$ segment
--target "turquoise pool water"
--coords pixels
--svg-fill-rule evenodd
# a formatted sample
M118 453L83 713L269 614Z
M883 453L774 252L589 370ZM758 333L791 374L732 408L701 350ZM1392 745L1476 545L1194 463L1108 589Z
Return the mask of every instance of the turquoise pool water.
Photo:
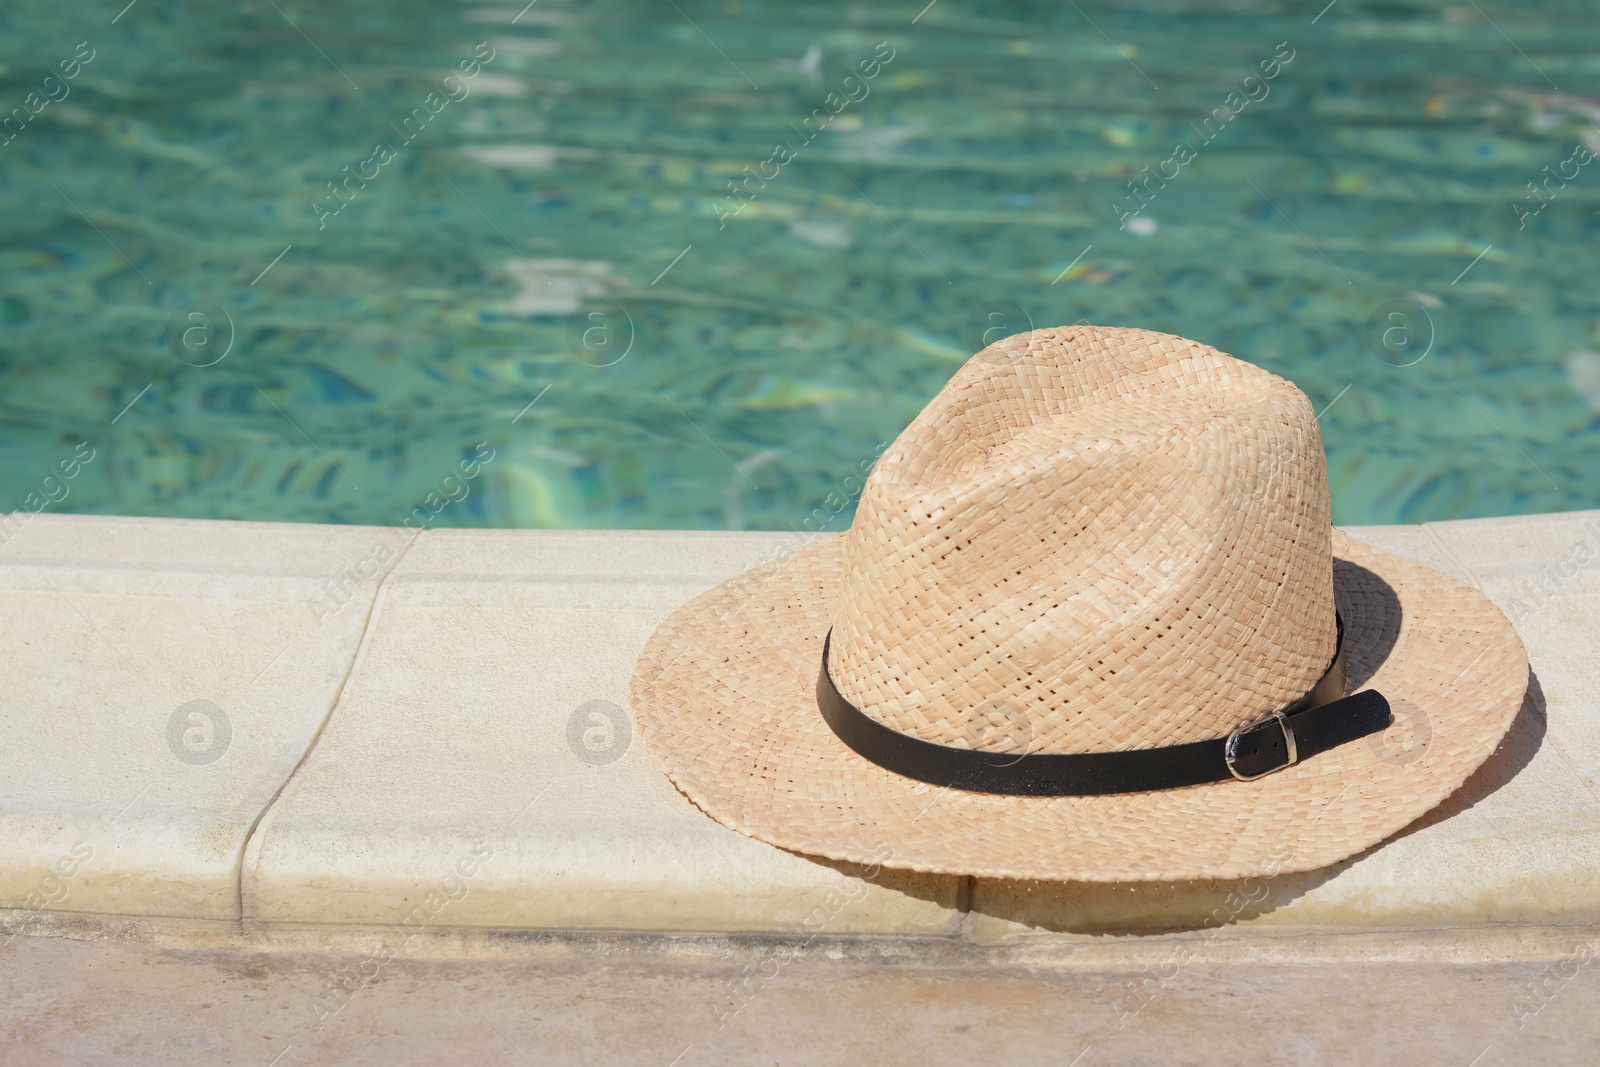
M1181 334L1262 364L1298 383L1323 413L1336 521L1377 523L1597 507L1600 491L1600 161L1600 23L1589 3L1099 3L769 4L247 0L241 3L10 0L0 14L0 373L0 508L393 524L424 504L439 525L769 528L847 524L850 508L827 499L931 398L989 325L1131 324Z

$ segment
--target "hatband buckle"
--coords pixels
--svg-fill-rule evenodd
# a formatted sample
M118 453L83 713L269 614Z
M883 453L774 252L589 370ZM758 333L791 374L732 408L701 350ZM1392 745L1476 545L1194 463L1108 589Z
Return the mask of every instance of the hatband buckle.
M1245 726L1234 729L1228 736L1224 750L1225 763L1232 776L1241 781L1253 781L1297 763L1297 755L1294 731L1282 713L1272 715ZM1264 736L1266 728L1275 723L1279 727L1282 739L1281 746L1276 738L1267 743ZM1257 742L1253 749L1240 752L1241 743L1248 738ZM1265 758L1272 761L1257 770L1255 766ZM1241 760L1245 767L1241 771Z

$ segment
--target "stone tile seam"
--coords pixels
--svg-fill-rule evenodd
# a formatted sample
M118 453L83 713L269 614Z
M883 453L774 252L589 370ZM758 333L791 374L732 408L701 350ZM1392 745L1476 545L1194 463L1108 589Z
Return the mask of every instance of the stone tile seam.
M955 937L966 944L978 945L977 916L973 908L977 887L978 877L970 875L962 875L957 889L956 906L959 916L956 926Z
M1547 725L1544 740L1551 744L1553 749L1562 761L1595 798L1600 802L1600 787L1586 774L1579 767L1567 751L1561 741L1550 733Z
M345 700L351 683L367 656L390 587L419 537L412 537L402 548L385 573L366 614L360 639L336 694L300 756L256 818L248 830L239 868L237 888L240 923L252 925L258 923L256 900L256 871L266 838L285 794L315 750L323 734Z
M1434 544L1461 568L1472 586L1480 592L1484 592L1484 584L1481 578L1454 547L1445 540L1436 528L1437 524L1432 522L1424 522L1422 527Z

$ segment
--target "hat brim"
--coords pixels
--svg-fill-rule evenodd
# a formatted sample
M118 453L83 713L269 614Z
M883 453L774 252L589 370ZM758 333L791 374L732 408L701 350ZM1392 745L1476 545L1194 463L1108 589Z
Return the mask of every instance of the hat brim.
M674 612L649 640L633 676L631 698L642 739L677 787L710 817L739 832L783 848L829 859L920 871L998 878L1111 882L1234 878L1317 869L1353 855L1396 833L1447 798L1494 751L1523 703L1528 677L1527 653L1508 619L1477 589L1334 532L1335 596L1344 621L1350 691L1375 688L1388 698L1396 719L1387 732L1341 746L1258 780L1107 796L1025 797L979 794L927 784L895 774L859 756L836 738L817 711L814 685L843 570L844 537L825 538L708 591Z

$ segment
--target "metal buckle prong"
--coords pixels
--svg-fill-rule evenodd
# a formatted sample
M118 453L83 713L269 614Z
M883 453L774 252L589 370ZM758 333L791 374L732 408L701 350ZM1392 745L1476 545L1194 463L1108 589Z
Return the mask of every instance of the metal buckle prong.
M1232 776L1241 781L1253 781L1297 763L1297 752L1294 733L1286 717L1282 713L1272 715L1245 726L1236 728L1227 737L1224 752L1226 766ZM1285 744L1286 762L1266 769L1256 774L1248 775L1241 773L1235 765L1238 754L1239 741L1245 735L1274 722L1281 728Z

